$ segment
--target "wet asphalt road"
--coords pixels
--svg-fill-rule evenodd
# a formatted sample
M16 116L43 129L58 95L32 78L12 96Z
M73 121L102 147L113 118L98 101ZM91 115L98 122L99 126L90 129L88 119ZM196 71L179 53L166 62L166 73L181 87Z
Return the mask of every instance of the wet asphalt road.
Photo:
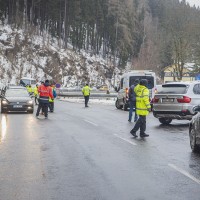
M134 124L127 121L128 117L128 113L121 110L116 110L114 106L97 105L93 105L89 108L84 108L82 104L56 101L56 106L55 113L49 114L49 119L36 119L34 115L30 114L4 114L0 115L1 126L0 127L0 200L200 200L200 156L192 153L189 145L188 128L188 121L175 121L169 126L163 126L150 114L147 124L147 132L151 136L145 140L139 139L134 139L129 133Z

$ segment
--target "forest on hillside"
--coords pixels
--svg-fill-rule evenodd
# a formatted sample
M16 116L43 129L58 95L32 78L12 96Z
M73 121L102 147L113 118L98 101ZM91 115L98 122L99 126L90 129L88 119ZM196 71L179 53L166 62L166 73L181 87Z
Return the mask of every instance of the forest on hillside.
M114 65L122 69L126 66L127 62L131 63L132 69L151 69L161 74L164 68L169 65L175 64L181 78L182 70L185 63L190 62L196 63L196 65L200 65L200 8L191 7L184 1L175 0L81 0L0 0L0 18L3 23L7 23L16 28L22 28L28 32L33 27L37 27L39 35L49 33L57 39L61 48L68 48L69 44L74 51L78 52L83 49L92 55L100 54L105 59L109 59L113 61ZM196 71L200 71L197 66Z

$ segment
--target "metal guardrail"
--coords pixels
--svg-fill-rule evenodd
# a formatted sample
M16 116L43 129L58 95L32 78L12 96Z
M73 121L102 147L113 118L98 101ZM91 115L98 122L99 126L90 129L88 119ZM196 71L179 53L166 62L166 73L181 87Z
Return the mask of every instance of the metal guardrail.
M108 93L105 91L91 91L90 97L93 98L113 98L117 97L117 93ZM57 90L57 95L61 97L83 97L83 95L81 91L68 91L60 89L61 90Z

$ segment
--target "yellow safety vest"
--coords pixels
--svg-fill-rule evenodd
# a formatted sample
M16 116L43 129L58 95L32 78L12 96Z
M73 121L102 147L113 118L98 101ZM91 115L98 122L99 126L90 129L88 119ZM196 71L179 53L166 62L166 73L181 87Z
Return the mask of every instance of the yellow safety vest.
M84 88L83 86L82 92L84 96L89 96L90 94L91 88L89 86L85 86Z
M38 88L36 86L34 89L34 96L38 96L39 95Z
M149 114L149 113L148 109L151 108L151 107L149 99L149 92L148 88L142 85L137 85L139 86L136 86L134 90L136 94L136 113L139 115L145 116Z
M32 93L32 87L27 87L27 91L30 93Z

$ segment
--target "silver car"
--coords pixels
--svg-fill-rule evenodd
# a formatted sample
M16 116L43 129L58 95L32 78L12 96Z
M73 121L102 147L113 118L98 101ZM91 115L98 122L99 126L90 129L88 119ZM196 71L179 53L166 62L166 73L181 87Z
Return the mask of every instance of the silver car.
M164 84L159 89L154 97L153 102L153 113L154 117L158 118L161 124L169 124L171 123L173 119L184 120L191 120L194 114L195 114L194 109L194 107L200 104L200 81L195 81L193 82L176 82Z

